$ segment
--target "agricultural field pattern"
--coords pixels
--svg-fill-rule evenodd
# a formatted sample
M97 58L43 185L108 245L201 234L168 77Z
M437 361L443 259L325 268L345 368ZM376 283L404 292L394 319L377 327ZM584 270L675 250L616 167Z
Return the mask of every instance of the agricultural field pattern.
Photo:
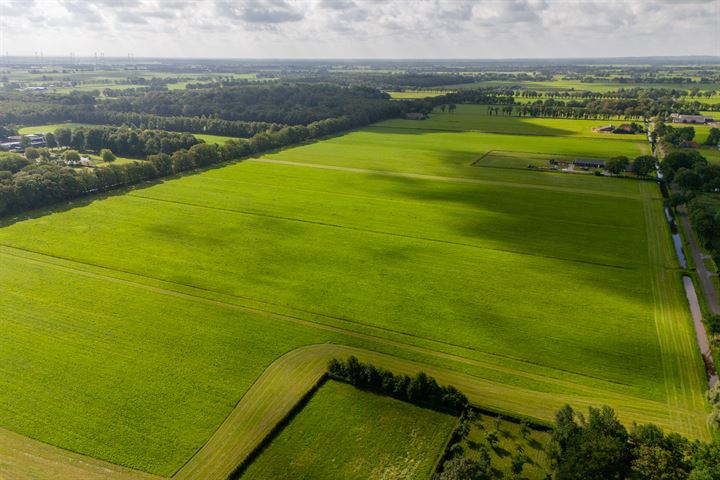
M561 406L611 405L623 422L651 422L694 439L710 439L704 396L705 378L657 183L627 178L531 171L526 165L552 158L633 157L651 152L645 135L611 136L593 133L598 121L488 116L485 106L460 105L454 113L434 111L426 121L392 119L283 150L4 218L0 233L2 346L0 350L0 444L17 444L16 433L72 453L118 465L117 478L210 478L229 474L324 373L329 358L351 355L409 375L422 371L465 392L472 404L549 424ZM276 458L286 458L302 447L302 429L316 420L324 404L352 403L354 422L374 409L402 409L397 402L360 391L352 402L348 385L327 383L247 471L254 478L275 478ZM454 419L429 411L415 446L426 461L415 466L425 479ZM407 413L392 415L396 432L419 428ZM317 464L307 464L293 478L304 478ZM329 415L326 440L331 442L334 417ZM206 136L208 144L226 139Z

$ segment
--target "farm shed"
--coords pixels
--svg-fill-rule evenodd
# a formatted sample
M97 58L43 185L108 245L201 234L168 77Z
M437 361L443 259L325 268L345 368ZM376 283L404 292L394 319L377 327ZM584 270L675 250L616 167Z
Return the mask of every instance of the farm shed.
M605 161L596 159L576 159L572 164L577 167L590 168L605 168Z
M673 113L671 115L672 123L697 124L704 124L713 121L713 118L708 116L702 115L689 115Z
M412 113L407 113L405 116L406 119L411 120L424 120L428 118L428 115L424 113L410 112Z

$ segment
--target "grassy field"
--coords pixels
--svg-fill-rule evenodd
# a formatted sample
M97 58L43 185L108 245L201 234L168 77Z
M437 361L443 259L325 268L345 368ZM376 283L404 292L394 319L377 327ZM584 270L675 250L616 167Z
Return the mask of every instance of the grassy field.
M205 134L192 134L197 138L206 142L206 143L210 143L223 144L229 140L236 138L234 137L224 136Z
M401 371L422 368L446 383L456 383L475 403L548 421L565 402L581 407L606 403L615 407L624 421L655 422L667 429L706 439L702 365L697 355L657 187L653 183L588 176L471 166L472 162L489 150L519 151L527 147L554 155L589 155L635 142L600 139L419 130L408 120L393 127L372 127L260 158L134 189L124 194L95 197L8 221L0 231L2 303L0 307L0 375L6 386L0 393L0 426L64 448L161 475L172 475L210 439L270 365L287 353L307 345L331 343L382 356L377 363Z
M286 428L282 431L253 463L241 478L257 480L282 478L287 479L383 479L424 480L428 478L446 440L456 421L454 417L418 407L398 400L357 389L349 385L331 381L324 385Z
M478 414L470 423L470 432L461 444L467 458L479 458L481 448L490 454L492 466L497 478L512 478L511 463L511 456L521 449L530 461L524 465L520 478L530 480L545 480L547 475L552 471L548 454L548 449L551 437L550 432L532 429L523 437L521 424L483 414ZM494 446L488 443L487 436L489 432L496 432L498 441Z
M95 127L96 125L87 124L81 123L76 123L66 122L68 123L50 124L42 125L38 126L34 126L24 127L19 129L19 134L22 135L34 134L43 133L54 133L56 129L63 128L68 128L73 129L83 127Z
M500 115L488 115L488 106L476 105L459 105L453 113L445 112L437 109L431 114L429 119L410 123L406 120L390 120L376 124L381 127L404 128L445 131L474 131L486 133L495 133L528 136L546 136L579 137L607 140L615 140L636 143L646 141L644 134L625 135L617 134L598 133L591 131L595 127L606 125L608 121L596 120L539 118ZM623 122L614 122L618 124Z
M397 99L401 100L408 99L414 99L429 98L438 96L443 95L447 93L446 91L388 91L388 93L392 99Z
M158 480L162 478L139 471L123 468L116 465L61 449L0 428L0 465L1 469L0 478L18 480L55 480L62 479L73 480L77 479L90 480Z
M571 163L576 157L547 154L531 154L520 152L493 150L484 155L474 162L474 166L486 167L509 168L525 169L530 166L537 167L550 167L552 160L563 162Z

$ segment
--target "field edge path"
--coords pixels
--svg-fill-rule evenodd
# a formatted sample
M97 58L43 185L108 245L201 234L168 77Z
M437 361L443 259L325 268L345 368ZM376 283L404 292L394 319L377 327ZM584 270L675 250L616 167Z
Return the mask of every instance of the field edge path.
M161 480L162 477L124 467L91 457L70 451L0 428L0 480L54 480L63 479L72 480L76 479L91 480Z

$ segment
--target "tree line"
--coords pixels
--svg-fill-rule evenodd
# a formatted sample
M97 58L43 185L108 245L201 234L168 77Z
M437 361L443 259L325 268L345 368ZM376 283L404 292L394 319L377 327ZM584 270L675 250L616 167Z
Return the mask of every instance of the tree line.
M356 117L345 116L338 118L324 119L310 124L285 127L275 132L262 132L248 139L233 139L220 146L213 144L195 143L189 149L181 148L171 154L162 152L162 141L159 153L148 155L147 160L118 165L112 164L95 168L74 169L38 159L39 163L31 163L20 155L0 152L0 216L30 210L95 193L106 191L227 161L239 159L247 156L317 138L364 125L365 120L363 116ZM126 131L132 129L116 129Z
M269 131L276 131L282 128L283 124L253 121L227 120L211 116L163 116L145 113L131 112L119 112L107 110L101 104L97 108L88 110L69 109L62 117L78 123L125 125L140 129L163 130L178 132L201 133L225 136L248 138L258 133Z
M374 389L395 398L428 407L453 412L458 414L464 411L468 404L467 397L452 386L443 386L438 384L436 380L422 372L418 373L412 378L406 375L398 375L368 363L360 362L355 356L350 356L347 360L331 359L328 365L328 371L333 377L344 380L356 386Z

